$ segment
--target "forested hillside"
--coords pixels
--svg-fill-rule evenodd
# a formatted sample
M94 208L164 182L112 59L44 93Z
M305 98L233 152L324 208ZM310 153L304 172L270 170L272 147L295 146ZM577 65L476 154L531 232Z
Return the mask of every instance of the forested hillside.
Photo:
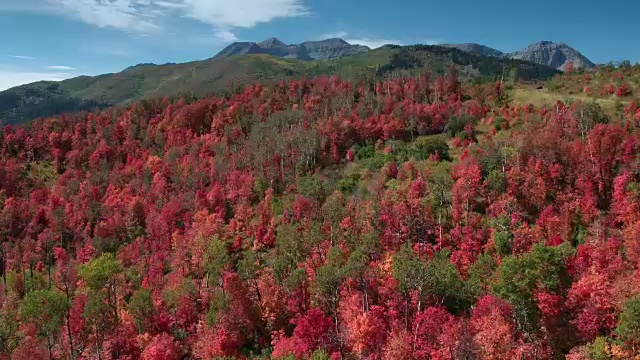
M613 114L591 101L557 102L544 106L513 104L499 81L483 85L461 84L456 66L441 76L424 74L363 85L333 77L282 81L272 85L251 85L234 94L201 99L142 101L123 108L40 119L24 127L6 126L0 134L0 227L2 280L0 290L0 357L10 359L368 359L629 359L640 356L640 108L631 100ZM399 65L411 63L411 57L400 54L393 59Z
M396 77L413 75L427 67L433 74L442 75L450 65L457 66L465 79L496 79L513 70L515 75L525 80L546 80L559 73L555 69L521 60L504 59L468 53L459 50L433 46L386 46L379 49L331 60L302 61L294 59L284 59L265 54L250 54L210 59L179 64L139 64L114 74L106 74L93 77L83 76L58 82L38 82L17 87L0 92L0 121L4 124L19 124L36 118L86 110L102 109L112 106L126 106L140 100L150 100L165 97L204 97L240 91L246 86L257 82L268 84L304 77L311 78L319 76L337 75L346 80L356 82L365 81L372 83Z

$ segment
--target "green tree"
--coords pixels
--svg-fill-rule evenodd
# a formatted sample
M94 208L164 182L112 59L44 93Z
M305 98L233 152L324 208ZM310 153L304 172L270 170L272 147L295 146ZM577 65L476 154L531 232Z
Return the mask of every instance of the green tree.
M451 166L449 162L441 162L431 168L427 181L429 190L428 199L430 206L433 211L436 218L439 231L438 238L443 241L444 231L444 227L447 221L450 217L450 211L452 204L452 193L453 181L451 177Z
M92 333L96 335L92 342L96 349L98 358L102 359L102 347L109 333L117 327L118 319L111 310L106 294L103 292L90 291L88 295L82 315L85 321L85 326Z
M609 118L600 105L594 100L587 103L579 103L576 112L578 114L576 117L578 123L578 127L582 138L584 140L588 132L592 129L598 124L605 124L609 122Z
M131 297L128 308L130 313L134 319L136 327L139 333L144 333L146 322L152 317L155 312L155 308L152 300L150 291L146 289L140 289L135 291Z
M450 254L448 250L442 250L437 252L431 260L427 264L425 277L428 294L434 303L446 306L450 312L455 313L460 311L466 308L468 304L467 298L463 291L464 289L463 283L456 268L450 261Z
M619 323L615 331L617 338L636 355L640 350L640 297L635 297L626 301L622 313L620 314Z
M321 267L317 270L316 277L319 293L326 297L334 310L337 306L338 302L339 287L344 277L344 269L342 268L345 264L344 254L342 252L339 248L334 246L329 251L327 255L327 264Z
M483 254L468 268L468 276L465 285L465 293L472 299L477 299L490 292L495 275L495 271L497 267L497 260L489 254Z
M341 192L337 191L328 197L323 205L321 210L324 221L330 224L330 234L329 234L332 246L336 241L342 232L339 225L340 221L344 218L345 214L346 202Z
M182 328L182 323L177 321L179 312L184 301L187 300L196 309L198 308L197 295L197 290L191 279L187 278L183 278L179 283L165 288L162 295L168 311L171 312L176 320L172 328L174 336L179 337L187 336L186 329Z
M203 265L206 273L207 283L212 286L216 286L222 287L222 275L230 259L228 252L228 247L226 243L216 237L211 239L204 255Z
M369 250L365 247L359 247L351 253L347 262L344 268L345 275L355 280L363 294L362 301L362 307L363 311L369 311L369 300L368 281L366 275L369 263Z
M584 352L587 359L592 360L609 360L613 358L610 354L610 345L608 340L606 337L598 336L593 342L586 345Z
M248 249L243 252L243 258L238 261L237 268L238 274L242 280L248 283L249 287L254 293L258 303L262 311L262 296L258 282L258 276L262 267L263 269L261 258L256 252L250 249Z
M19 334L19 311L20 302L18 297L11 293L3 301L2 307L0 309L0 353L5 354L11 353L18 344L20 339Z
M417 290L420 296L421 290L421 286L426 275L425 266L415 255L411 247L406 243L394 256L392 266L392 273L398 284L398 290L402 295L405 300L405 325L408 325L408 305L411 294L412 291Z
M297 264L305 259L306 255L305 247L312 244L306 241L309 237L309 233L317 229L317 223L310 229L306 230L304 236L304 241L300 241L300 234L296 225L282 224L277 227L276 236L276 245L267 257L268 262L273 270L275 279L280 283L284 282L289 275L297 266Z
M298 179L298 184L297 188L299 192L307 198L314 199L321 203L327 195L327 191L325 183L317 176L305 176Z
M81 278L83 278L88 288L94 292L105 292L107 301L115 316L117 316L117 289L119 278L123 271L123 267L120 261L116 259L114 254L107 253L95 259L80 267L78 272Z
M340 301L340 286L345 276L343 267L345 264L345 260L344 255L339 247L335 246L329 250L327 257L327 264L317 269L316 274L316 279L317 291L320 296L324 309L327 309L329 313L333 315L335 325L337 331L338 325L337 307Z
M243 258L239 260L237 266L238 274L240 278L246 281L248 280L255 279L256 274L262 267L257 253L250 249L248 249L243 252Z
M497 271L497 281L493 287L493 291L499 296L510 302L514 307L517 323L520 329L534 331L537 327L539 311L534 296L535 291L539 289L557 293L569 288L571 279L566 268L566 259L572 254L573 250L570 245L566 243L557 247L550 247L543 244L536 244L530 253L505 257Z
M418 312L426 306L425 302L435 305L444 305L452 312L457 312L465 308L468 303L467 296L464 292L464 285L454 265L449 261L450 253L445 250L437 252L431 260L426 262L419 259L410 246L406 244L396 253L392 266L392 273L398 284L398 289L405 299L405 323L408 324L408 306L412 291L416 292L418 297Z
M83 265L79 269L78 274L85 282L88 288L87 301L84 309L83 316L86 322L85 325L93 331L97 335L94 340L97 352L98 358L101 358L102 346L107 336L118 324L117 290L120 282L123 271L123 267L120 261L111 253L106 253L101 256Z
M509 231L496 231L493 238L494 242L495 251L502 256L510 255L512 251L511 244L512 236Z
M211 296L211 298L208 311L207 310L206 318L207 324L212 327L216 325L218 320L218 315L220 312L229 311L229 306L230 300L228 294L219 289L216 289Z
M327 360L331 359L331 358L327 352L326 350L316 350L310 355L309 360Z
M498 196L504 193L507 188L507 184L506 171L511 160L518 155L518 150L508 144L508 140L502 133L489 142L483 143L481 147L483 155L479 160L482 170L482 175L486 187L493 196Z
M64 294L55 289L49 289L47 290L36 290L28 293L23 300L20 310L20 315L23 320L33 323L37 328L39 336L43 337L46 341L50 359L53 359L53 349L59 335L69 304Z

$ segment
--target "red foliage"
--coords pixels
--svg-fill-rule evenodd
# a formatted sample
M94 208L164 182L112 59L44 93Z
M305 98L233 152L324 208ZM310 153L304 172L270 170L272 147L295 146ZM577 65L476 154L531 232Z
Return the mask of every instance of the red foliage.
M140 357L141 360L177 360L181 358L180 349L171 336L164 333L156 336L155 335L143 351Z
M482 358L489 359L511 359L516 357L516 349L518 345L518 340L514 325L511 320L511 308L509 304L503 301L489 296L487 296L479 300L477 306L473 311L471 319L471 326L475 334L474 339Z
M297 357L301 357L309 354L317 349L326 349L331 351L335 350L335 344L332 340L331 331L334 327L333 320L325 315L320 309L314 308L309 311L306 315L302 314L291 322L296 326L290 339L285 337L275 338L273 357L278 357L293 354Z
M621 84L616 90L616 96L621 97L625 97L631 95L631 90L628 84Z
M412 337L410 333L402 330L397 333L391 335L387 344L383 357L383 359L388 360L409 360L414 359L413 350L413 344Z
M80 358L176 359L244 356L246 350L305 358L318 349L337 359L480 359L554 358L577 350L600 335L615 340L615 327L625 300L640 294L640 109L631 101L607 124L586 120L584 104L557 102L543 108L509 102L501 82L475 86L461 82L455 67L433 80L426 73L417 78L353 84L335 77L294 80L266 86L255 84L224 96L189 101L165 99L97 112L35 120L29 127L4 127L0 137L0 242L3 275L0 315L7 320L6 351L0 358L55 358L73 354ZM536 279L541 270L527 268L521 279L501 279L514 305L488 294L507 257L526 257L536 245L564 253L568 279L564 273ZM590 74L572 71L570 63L560 77L563 87L592 94L631 96L631 87L621 81L634 78L633 69L600 70ZM56 331L36 331L21 314L23 300L34 290L53 291L67 302ZM446 139L451 162L441 148L426 153L432 135L442 135L451 118L466 121L458 138ZM394 254L407 244L421 263L398 269ZM449 253L455 268L432 262L435 252ZM563 274L563 284L552 292L540 290ZM522 317L524 301L533 311Z
M442 335L447 333L448 328L455 327L455 318L442 307L429 307L416 315L412 327L414 342L414 358L419 359L447 359L449 352L447 346L452 345L449 343L443 343Z
M11 354L10 358L18 360L46 360L50 358L46 348L37 338L35 326L30 325L24 330L25 336Z
M613 303L612 287L609 281L605 276L596 274L588 274L573 285L567 297L567 305L575 315L573 323L583 337L589 340L593 340L598 335L607 330L611 330L616 324L615 313L615 307Z
M233 356L237 353L238 342L237 335L222 328L217 329L209 328L204 324L200 324L194 346L194 356L198 359L203 360L207 360L218 357Z

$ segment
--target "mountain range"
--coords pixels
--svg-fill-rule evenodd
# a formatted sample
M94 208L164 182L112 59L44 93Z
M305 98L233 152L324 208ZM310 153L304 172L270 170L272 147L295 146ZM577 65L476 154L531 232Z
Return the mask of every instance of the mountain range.
M287 45L276 38L271 38L261 42L236 42L228 46L218 53L214 58L224 58L237 55L256 54L266 54L287 59L295 59L304 61L319 60L329 60L366 52L372 50L364 45L350 44L342 39L337 38L315 41L309 41L298 44ZM503 57L524 60L562 70L571 62L576 69L593 69L596 65L575 49L563 43L556 43L549 41L539 41L513 53L508 53L483 45L475 43L451 44L443 44L439 46L458 49L462 51L486 56Z
M570 62L577 69L593 69L596 65L575 49L563 43L556 43L549 41L540 41L530 45L523 49L512 53L504 53L498 50L482 45L473 43L457 44L444 44L445 47L456 48L463 51L485 55L489 56L504 57L529 61L534 63L546 65L563 71Z
M217 54L214 58L223 58L236 55L255 54L266 54L281 58L303 60L303 61L318 60L329 60L364 52L372 50L365 46L348 44L344 39L334 38L316 41L308 41L298 44L287 45L276 38L271 38L258 43L254 42L235 42L225 48Z
M505 53L493 48L475 43L465 43L461 44L443 44L439 46L441 46L450 48L454 48L458 49L462 51L484 55L488 56L503 57Z
M476 44L469 44L434 46L419 45L409 46L388 45L372 50L362 45L353 45L341 39L331 39L288 45L275 38L259 42L240 42L232 44L210 59L179 64L171 63L162 65L142 64L132 66L120 72L95 76L82 76L58 82L42 81L16 87L0 92L0 123L21 123L30 119L62 113L125 105L138 100L177 96L204 96L214 93L234 91L238 87L257 81L268 82L291 78L337 75L346 79L372 81L381 77L415 75L427 68L435 75L443 74L449 66L459 67L461 76L467 79L485 78L489 80L499 78L506 68L517 68L518 77L527 80L547 79L558 73L555 66L568 59L583 59L581 55L574 54L565 47L544 43L507 56L497 50ZM585 59L579 65L589 67L593 64Z

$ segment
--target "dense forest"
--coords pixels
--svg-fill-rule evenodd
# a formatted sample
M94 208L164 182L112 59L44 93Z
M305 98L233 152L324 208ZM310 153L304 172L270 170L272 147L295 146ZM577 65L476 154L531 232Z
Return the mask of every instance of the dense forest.
M201 99L144 101L122 108L39 119L25 126L6 126L0 134L0 228L2 280L0 290L0 358L5 359L325 359L565 359L576 360L640 358L640 108L625 94L613 88L624 99L615 113L608 113L595 101L559 101L542 106L514 104L501 81L482 85L462 84L454 67L444 75L394 79L370 84L346 82L335 76L248 86L236 94ZM585 75L567 73L553 81L576 85L586 81ZM597 72L602 78L616 76L616 70Z

